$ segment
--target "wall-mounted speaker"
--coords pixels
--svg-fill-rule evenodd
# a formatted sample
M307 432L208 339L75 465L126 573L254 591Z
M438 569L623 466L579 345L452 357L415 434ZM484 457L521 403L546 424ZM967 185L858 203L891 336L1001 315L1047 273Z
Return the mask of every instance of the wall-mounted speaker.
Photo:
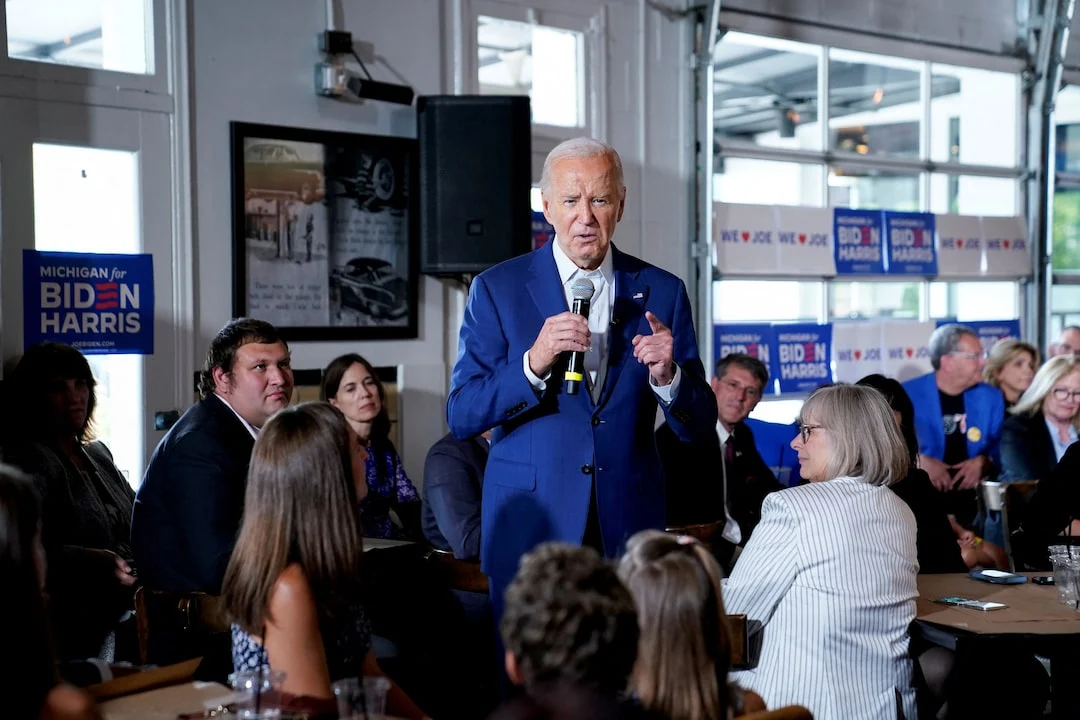
M476 274L495 264L531 250L531 114L528 96L421 96L417 101L420 196L421 273L433 275Z

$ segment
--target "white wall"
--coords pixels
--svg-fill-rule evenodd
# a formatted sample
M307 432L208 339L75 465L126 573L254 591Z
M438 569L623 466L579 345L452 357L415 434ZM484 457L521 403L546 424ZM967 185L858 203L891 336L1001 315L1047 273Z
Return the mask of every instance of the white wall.
M232 275L229 122L242 121L362 133L415 136L413 109L376 103L354 105L315 96L312 67L319 59L315 36L326 27L325 3L317 0L192 0L192 86L196 233L196 349L200 354L232 313ZM627 174L628 207L615 239L620 248L686 277L691 197L689 120L692 116L687 20L667 19L643 0L583 0L569 5L594 8L606 29L604 126L591 130L619 148ZM350 343L293 343L294 367L319 368L344 351L358 351L376 365L402 365L401 451L408 474L419 486L426 449L445 432L444 411L448 372L454 360L462 302L461 292L431 278L422 278L419 336L417 340ZM471 0L339 0L339 28L353 33L354 41L373 43L375 55L385 60L368 67L377 78L411 84L418 95L453 92L455 48L451 28L460 8L467 12ZM510 0L502 5L522 7L567 6L567 0Z

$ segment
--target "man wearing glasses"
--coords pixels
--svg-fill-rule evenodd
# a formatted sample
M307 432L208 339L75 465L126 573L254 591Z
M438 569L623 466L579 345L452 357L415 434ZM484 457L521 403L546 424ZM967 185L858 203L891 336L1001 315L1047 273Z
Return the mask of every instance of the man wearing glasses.
M914 405L920 467L927 472L934 486L944 494L946 510L962 526L970 528L975 519L977 507L975 490L982 479L996 476L998 457L998 445L1005 413L1003 396L999 390L981 382L986 356L977 334L965 325L947 324L940 327L930 336L929 349L933 372L913 379L903 384Z
M783 488L757 450L753 433L745 421L758 403L769 380L768 370L762 361L747 354L730 354L718 361L711 383L718 410L716 433L708 444L696 445L680 442L666 423L656 430L657 447L664 466L667 484L668 526L675 526L724 521L723 540L716 548L719 559L726 566L748 539L759 521L765 495Z

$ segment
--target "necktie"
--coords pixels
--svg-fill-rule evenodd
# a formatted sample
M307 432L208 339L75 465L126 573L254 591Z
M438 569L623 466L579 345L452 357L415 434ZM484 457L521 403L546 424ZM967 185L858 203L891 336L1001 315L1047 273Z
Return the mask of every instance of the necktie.
M738 544L742 540L740 527L732 517L729 510L728 477L733 468L735 453L733 442L733 437L729 436L723 444L723 453L722 474L724 493L724 499L725 525L722 535L725 539L734 544Z
M603 310L606 306L606 282L602 273L598 269L585 273L585 277L592 281L595 291L590 305L589 326L592 337L591 347L585 354L585 367L589 382L590 393L594 402L598 400L605 374L603 364L607 329L603 316Z

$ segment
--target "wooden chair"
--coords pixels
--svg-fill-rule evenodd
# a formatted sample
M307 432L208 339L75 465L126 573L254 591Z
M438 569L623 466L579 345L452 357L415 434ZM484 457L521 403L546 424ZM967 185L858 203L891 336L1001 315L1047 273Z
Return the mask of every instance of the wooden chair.
M173 592L142 588L137 589L134 600L139 643L140 660L144 665L150 662L161 663L157 658L151 658L150 639L157 637L168 639L170 660L204 656L214 647L221 646L224 636L228 637L230 626L221 613L220 597L196 592Z
M437 577L448 587L455 590L485 594L489 594L489 583L488 578L480 569L480 564L458 560L452 553L432 547L425 558Z
M741 720L813 720L812 713L804 707L795 705L780 708L752 713L741 716Z

